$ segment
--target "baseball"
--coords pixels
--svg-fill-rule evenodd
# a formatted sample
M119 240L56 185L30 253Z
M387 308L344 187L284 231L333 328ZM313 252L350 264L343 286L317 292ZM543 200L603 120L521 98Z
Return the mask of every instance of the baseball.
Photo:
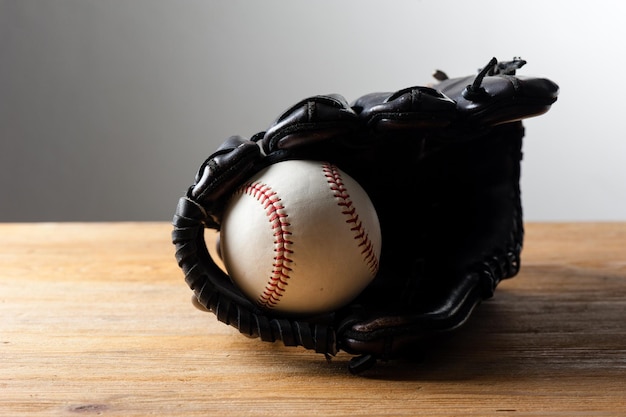
M290 160L271 165L258 173L238 189L230 199L225 209L220 235L220 252L226 269L231 278L244 294L262 308L288 314L314 314L332 311L350 302L371 282L378 270L381 247L381 231L375 208L363 188L352 178L330 163L316 161Z

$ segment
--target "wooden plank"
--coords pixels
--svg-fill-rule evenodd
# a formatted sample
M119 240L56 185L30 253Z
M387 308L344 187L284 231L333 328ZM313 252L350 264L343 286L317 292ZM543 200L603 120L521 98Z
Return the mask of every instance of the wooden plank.
M359 376L350 375L346 368L350 356L342 353L328 362L320 354L246 338L190 305L190 293L175 262L168 223L43 223L35 224L0 224L0 320L0 415L214 416L507 416L626 416L626 223L528 223L521 274L502 283L494 297L481 305L463 330L427 349L424 356L416 360L386 362Z

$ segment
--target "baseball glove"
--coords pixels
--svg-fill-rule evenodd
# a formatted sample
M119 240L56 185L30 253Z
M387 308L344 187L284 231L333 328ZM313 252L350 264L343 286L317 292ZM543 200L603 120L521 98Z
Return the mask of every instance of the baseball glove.
M269 342L281 341L287 346L301 346L330 357L342 351L353 355L348 369L355 374L374 366L375 362L415 354L427 340L462 327L480 302L491 297L500 281L518 274L524 233L519 183L524 129L521 120L546 113L557 99L559 87L548 79L515 75L526 62L518 58L500 63L494 58L474 75L451 79L439 70L434 75L436 82L428 86L417 86L390 93L370 93L349 104L342 96L333 94L310 97L287 109L268 129L249 138L231 136L204 161L187 193L179 201L173 221L172 239L176 247L176 258L194 295L194 303L245 335ZM262 309L242 294L210 253L205 242L205 228L219 231L226 200L248 178L268 165L290 159L316 159L332 162L358 181L370 196L380 219L382 242L379 272L369 286L352 302L331 313L307 317L293 317Z

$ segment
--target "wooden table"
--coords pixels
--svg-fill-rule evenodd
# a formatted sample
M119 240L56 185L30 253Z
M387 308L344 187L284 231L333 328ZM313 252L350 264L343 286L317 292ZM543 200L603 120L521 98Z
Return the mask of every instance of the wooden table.
M34 224L0 224L0 359L0 415L13 417L24 415L61 416L84 415L123 416L430 416L625 416L626 408L626 223L528 224L520 275L501 284L494 298L482 304L466 326L419 362L389 361L355 377L346 370L350 356L342 353L328 362L323 356L300 348L290 348L241 336L235 329L218 322L212 314L195 310L190 301L191 294L175 261L168 223L38 223Z

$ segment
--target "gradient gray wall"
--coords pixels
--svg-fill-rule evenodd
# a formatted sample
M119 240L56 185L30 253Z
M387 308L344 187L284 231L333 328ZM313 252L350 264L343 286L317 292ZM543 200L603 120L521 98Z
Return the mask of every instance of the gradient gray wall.
M340 93L350 101L372 91L388 91L431 82L431 72L439 67L453 77L472 74L494 56L505 61L519 55L529 62L519 74L545 76L561 85L561 97L548 114L526 121L522 186L526 220L626 220L626 141L624 137L625 56L623 52L625 3L618 1L508 1L328 0L214 0L0 0L0 221L46 221L171 220L177 201L193 180L198 165L230 134L249 136L267 127L281 111L310 94Z

